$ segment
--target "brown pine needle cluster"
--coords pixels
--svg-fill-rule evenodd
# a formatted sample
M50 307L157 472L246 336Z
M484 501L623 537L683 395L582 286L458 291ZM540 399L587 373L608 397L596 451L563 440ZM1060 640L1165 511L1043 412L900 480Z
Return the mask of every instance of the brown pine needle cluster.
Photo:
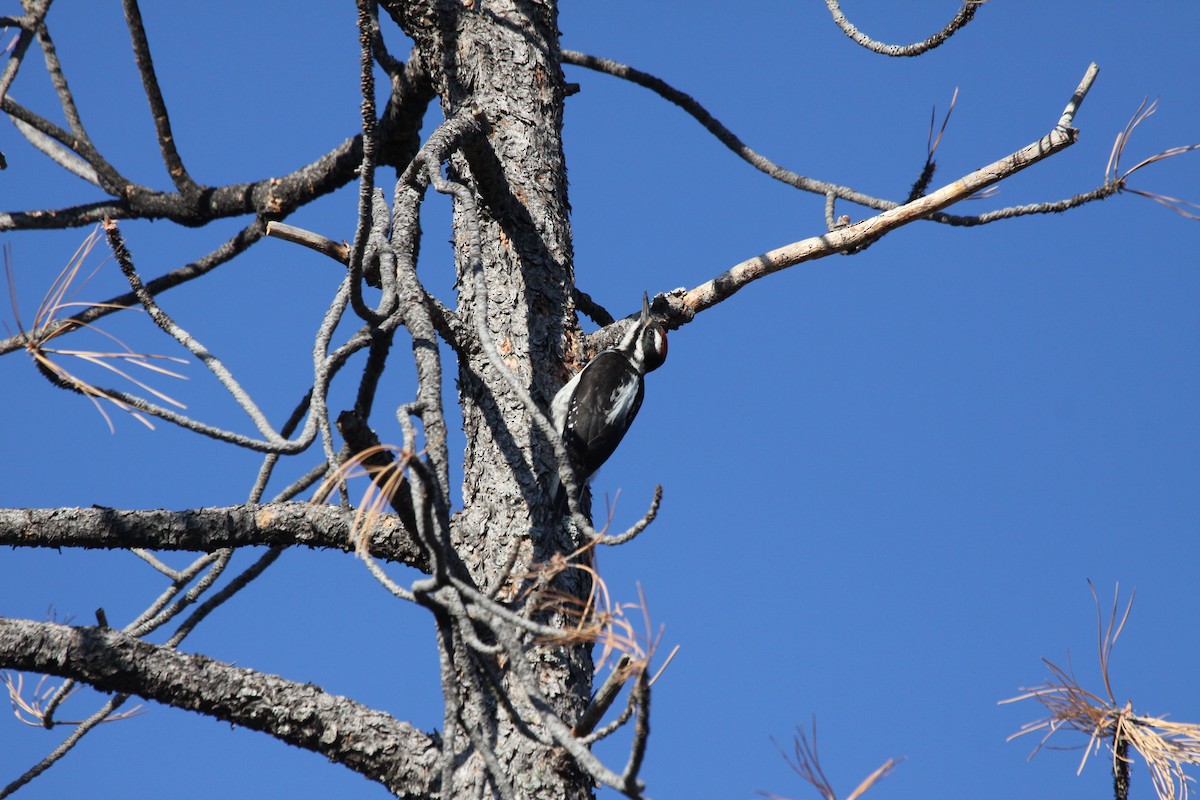
M404 471L420 454L398 446L381 444L366 448L344 462L321 483L310 502L315 504L325 502L335 489L344 488L347 480L357 477L368 476L371 480L358 505L351 528L356 553L361 559L369 555L370 533L381 515L389 505L393 505L401 488L408 479Z
M59 684L46 686L47 676L43 674L27 700L24 691L23 675L17 672L15 679L11 673L1 673L0 677L8 691L15 715L20 722L35 727L48 727L46 719L46 708L59 692ZM127 711L110 715L101 722L118 721L145 713L143 706L139 705ZM51 725L78 725L83 722L79 720L54 720ZM80 688L76 684L57 702L62 703Z
M1106 184L1119 186L1120 190L1130 192L1153 200L1189 219L1200 220L1200 204L1148 191L1130 188L1127 184L1127 179L1134 173L1153 164L1200 148L1200 144L1196 144L1173 147L1144 159L1131 168L1122 172L1120 163L1130 139L1139 125L1155 113L1158 103L1157 99L1153 101L1144 100L1123 130L1116 138L1105 171Z
M115 432L114 422L103 406L105 401L153 430L153 425L142 412L104 388L99 387L76 375L61 362L62 357L75 358L109 371L163 401L179 408L186 408L183 404L135 377L122 367L132 365L167 377L185 379L182 375L158 365L161 360L187 364L186 359L154 354L136 353L117 338L93 325L61 316L64 311L75 307L128 308L117 305L74 301L78 292L102 266L103 262L85 278L78 280L85 261L102 236L98 227L82 243L59 274L42 300L28 329L23 326L18 306L14 272L9 248L4 251L4 264L13 316L25 347L40 372L54 384L87 397L105 420L110 430ZM82 328L103 336L119 348L114 351L82 350L54 348L47 346L52 340Z
M579 557L589 555L595 543L590 543L569 555L558 554L548 561L532 568L526 577L533 580L535 586L548 586L560 574L569 569L581 571L590 579L588 596L582 599L568 594L546 591L540 594L537 604L539 610L562 614L571 623L554 642L566 644L595 644L601 647L600 656L595 660L598 672L615 653L629 656L628 668L630 674L645 672L662 641L663 627L653 633L644 590L638 585L638 602L617 603L613 601L606 583L594 566L591 557L585 561ZM675 647L649 683L655 682L679 650ZM641 624L639 632L636 619L639 615Z
M1128 618L1133 602L1132 595L1118 623L1118 599L1116 594L1108 622L1104 623L1097 598L1098 651L1104 696L1085 690L1070 669L1066 670L1043 658L1052 676L1041 687L1023 688L1025 693L1001 702L1006 703L1035 698L1047 710L1048 716L1025 725L1008 740L1041 731L1045 732L1030 758L1038 752L1054 734L1063 729L1078 731L1089 737L1077 772L1082 772L1089 757L1105 745L1113 755L1113 770L1119 781L1126 776L1133 759L1127 755L1130 748L1145 759L1158 800L1187 800L1192 779L1183 770L1184 765L1200 765L1200 724L1180 723L1135 713L1130 701L1121 706L1115 699L1110 677L1110 666L1112 650Z
M544 642L569 645L590 643L602 647L596 662L598 673L616 653L629 656L621 668L631 676L647 670L662 639L661 626L656 635L652 630L646 600L642 587L638 586L639 602L620 603L613 601L606 583L594 566L596 542L605 534L601 531L598 538L569 554L557 554L547 561L533 566L515 581L526 586L520 597L537 611L561 614L568 623L559 636ZM319 486L311 502L324 503L337 488L343 488L349 478L368 476L371 480L358 504L351 528L356 554L365 559L369 557L370 532L389 504L394 507L399 491L409 479L406 472L421 454L391 445L377 445L365 449L346 461ZM551 590L554 580L569 569L586 573L589 589L585 598ZM649 682L651 686L667 667L678 651L676 646ZM640 629L636 618L640 615Z
M813 786L818 792L823 800L837 800L837 795L821 766L817 746L817 730L815 717L812 721L811 740L802 727L797 727L793 742L793 752L790 756L778 743L772 740L787 763L803 780ZM893 758L886 761L869 775L847 796L846 800L857 800L878 783L891 774L904 758ZM764 792L759 793L774 800L784 800L780 796Z

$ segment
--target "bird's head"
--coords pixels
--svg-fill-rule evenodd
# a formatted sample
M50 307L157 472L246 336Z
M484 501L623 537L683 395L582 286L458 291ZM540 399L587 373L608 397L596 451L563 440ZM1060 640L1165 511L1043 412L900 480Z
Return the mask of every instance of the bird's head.
M665 361L667 353L667 338L665 329L651 317L648 296L644 292L642 311L635 329L636 333L634 342L635 356L635 363L640 363L642 373L648 373L660 367Z

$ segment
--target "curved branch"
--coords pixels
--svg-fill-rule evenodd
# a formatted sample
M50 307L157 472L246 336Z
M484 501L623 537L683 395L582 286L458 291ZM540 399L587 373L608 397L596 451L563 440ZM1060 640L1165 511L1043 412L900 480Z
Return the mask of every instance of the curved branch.
M37 129L16 117L11 117L12 121L17 129L31 145L43 153L62 168L99 188L103 188L96 170L80 157Z
M307 684L154 645L110 629L66 626L52 623L0 618L0 667L75 678L102 691L134 694L177 708L194 711L253 730L264 732L286 743L318 753L388 787L402 797L430 797L436 790L439 747L438 740L391 716Z
M667 304L675 318L666 321L669 326L677 327L691 320L696 314L728 298L750 282L791 266L837 253L851 251L869 244L892 230L935 213L1072 145L1077 139L1078 131L1070 127L1076 110L1085 97L1098 71L1094 63L1089 68L1058 123L1045 137L1010 155L971 173L930 194L863 221L775 249L738 264L715 278L691 290L669 298Z
M627 80L650 90L678 106L695 119L728 148L750 165L772 178L800 190L822 195L828 204L831 198L846 200L879 211L886 211L899 207L897 202L868 195L846 186L808 178L779 165L750 148L692 97L654 76L618 62L564 49L561 54L563 63L579 66ZM1078 205L1115 194L1098 189L1063 200L1004 208L978 215L955 215L938 212L925 216L928 220L953 226L973 226L1030 214L1056 213Z
M268 218L279 218L323 193L334 190L352 178L361 160L361 137L355 137L314 163L283 178L202 191L199 195L211 213L208 218L175 218L172 213L183 214L185 202L181 196L142 192L131 198L101 201L68 208L8 213L0 212L0 230L74 227L110 219L165 216L183 224L202 224L212 218L262 210L248 226L208 255L145 284L152 296L204 274L237 255L261 238ZM380 162L396 165L408 164L417 148L416 135L432 93L427 75L417 58L412 58L402 71L402 79L394 81L393 92L379 126L380 136L393 144ZM78 141L62 130L12 102L9 98L0 97L0 108L62 143L67 150L78 153ZM135 301L133 292L102 302L62 322L72 328L91 322ZM88 165L117 174L85 141ZM23 347L22 336L13 336L0 340L0 355Z
M834 21L846 36L869 51L879 54L894 57L911 57L918 56L935 48L942 44L973 19L976 12L985 0L966 0L954 18L942 29L923 41L907 45L890 45L875 40L862 33L845 17L840 8L840 0L825 0Z
M279 218L312 201L341 187L354 178L361 159L361 136L354 136L312 163L282 177L200 190L188 195L160 192L128 183L117 196L110 182L104 187L118 198L65 209L32 210L0 213L0 230L25 229L61 229L90 224L105 216L121 219L167 219L187 227L199 227L216 219L251 214ZM48 129L38 124L36 115L20 114L23 109L9 98L3 98L2 110L26 122L70 148L96 169L102 180L112 181L105 173L113 170L97 153L53 126ZM103 206L103 213L96 213L97 206Z
M154 550L210 552L224 548L260 545L302 546L353 551L355 538L352 534L353 515L333 506L302 503L273 503L183 510L130 510L103 508L0 509L0 546L50 548L119 549L142 548ZM378 558L426 569L426 557L416 538L394 517L379 515L369 537L369 552Z
M621 63L575 51L562 50L562 59L565 63L590 69L630 81L652 91L681 108L694 118L723 144L744 160L770 177L801 190L824 195L832 192L838 197L868 207L886 210L890 202L857 192L847 187L815 180L798 174L775 163L750 148L711 114L695 99L654 76Z
M275 445L285 440L278 437L265 415L220 359L175 322L158 304L152 294L148 292L132 261L132 257L116 222L108 219L103 225L113 255L138 300L155 323L204 364L251 420L261 435Z
M37 27L38 40L50 80L56 91L64 116L74 134L90 144L90 138L84 126L59 58L48 28L44 21L44 10L43 20ZM51 0L47 0L43 4L44 9L48 9Z
M355 178L362 161L362 137L357 134L312 163L281 177L219 187L204 187L187 194L157 192L128 182L88 144L35 114L6 96L0 99L0 111L18 118L64 145L94 168L115 198L70 208L0 212L0 231L14 229L62 229L94 223L106 217L121 219L168 219L184 226L199 227L215 219L250 214L278 219L317 198L334 191ZM379 124L380 141L408 142L415 139L432 94L424 70L414 64L406 81L396 82L395 91ZM384 153L381 162L403 167L392 160L412 153L402 148Z

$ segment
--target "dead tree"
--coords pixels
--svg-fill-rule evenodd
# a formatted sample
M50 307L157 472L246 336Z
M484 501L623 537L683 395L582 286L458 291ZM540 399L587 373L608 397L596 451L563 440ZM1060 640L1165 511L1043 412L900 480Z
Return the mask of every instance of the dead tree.
M736 155L775 180L826 199L826 230L744 261L694 288L656 293L652 312L668 329L683 327L754 280L802 262L861 250L896 228L918 220L964 226L1064 210L1120 193L1128 175L1114 167L1102 186L1063 200L962 216L949 208L1075 143L1074 115L1097 77L1094 65L1063 91L1064 111L1035 140L1013 153L980 156L981 168L936 187L933 153L908 197L890 200L802 176L753 151L690 96L654 76L600 57L560 49L555 3L360 1L362 131L312 163L281 176L211 187L195 181L175 141L136 0L123 0L127 24L172 191L156 191L130 179L93 144L53 48L50 0L24 0L24 14L1 18L17 34L0 77L1 107L31 145L95 187L98 200L66 208L18 210L0 214L0 231L102 226L105 240L129 283L129 292L81 310L65 307L66 291L87 250L66 271L35 320L0 343L0 353L26 352L49 382L107 409L170 423L263 455L262 468L243 506L165 511L77 508L0 510L0 545L40 548L128 549L164 575L165 587L137 619L78 626L0 617L0 666L66 680L47 703L26 709L47 725L54 724L60 702L77 682L113 695L46 759L12 781L0 797L32 780L134 696L204 714L321 754L405 797L586 798L599 783L638 798L649 727L653 646L636 635L622 605L609 603L591 553L629 541L654 521L661 493L627 532L596 526L547 413L554 392L594 353L617 339L626 327L575 286L562 134L566 64L635 82L684 109ZM178 652L177 647L209 614L261 575L287 547L318 547L357 555L396 598L427 608L435 623L446 714L440 731L427 731L307 683ZM172 319L164 291L198 280L270 235L306 244L340 263L344 273L312 343L312 385L284 426L274 427L219 357ZM129 305L139 307L218 378L252 424L249 435L212 425L141 385L101 386L80 376L56 345ZM230 217L250 217L243 229L196 263L153 277L143 275L119 222L154 218L193 227ZM429 292L417 270L421 204L432 190L452 197L457 304L451 308ZM344 244L282 223L298 208L357 180L358 213L353 241ZM5 94L34 51L40 50L58 93L66 129ZM455 372L466 440L460 508L450 507L452 466L442 397L448 369ZM967 2L945 28L919 44L896 48L864 36L827 0L836 23L858 44L890 56L914 56L941 45L975 16L981 5ZM418 380L409 398L380 398L376 389L385 367L408 358ZM603 764L590 745L626 725L635 731L625 764ZM302 478L267 492L280 459L317 453L314 465ZM403 445L384 449L372 428L390 425L378 402L396 408ZM252 544L270 548L254 565L234 576L225 574L233 551ZM328 391L335 380L357 386L353 408L330 408ZM401 586L381 568L386 563L416 566L425 577ZM175 550L201 553L186 570L171 569L153 554ZM565 518L553 509L549 489L558 480L573 491ZM368 498L352 494L345 479L356 468L374 478ZM436 100L444 121L422 141L420 123ZM374 103L377 67L391 80L384 109ZM613 667L598 692L592 686L598 659ZM838 214L838 202L868 210L859 222ZM403 61L386 43L406 37L412 49ZM117 360L154 367L154 358L129 351ZM590 336L580 331L580 311L602 327ZM380 167L397 169L396 185L379 185ZM366 352L357 375L344 368L353 355ZM442 363L448 345L456 363Z

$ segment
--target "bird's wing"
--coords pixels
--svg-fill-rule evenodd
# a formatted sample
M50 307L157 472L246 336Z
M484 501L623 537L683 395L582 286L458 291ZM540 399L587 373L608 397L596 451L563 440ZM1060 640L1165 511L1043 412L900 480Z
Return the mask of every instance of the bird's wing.
M615 451L643 401L644 387L643 381L626 357L616 351L602 351L585 367L568 409L568 428L574 434L568 438L567 444L580 469L588 476L599 468ZM596 392L588 389L595 386L607 386L620 387L608 392Z

